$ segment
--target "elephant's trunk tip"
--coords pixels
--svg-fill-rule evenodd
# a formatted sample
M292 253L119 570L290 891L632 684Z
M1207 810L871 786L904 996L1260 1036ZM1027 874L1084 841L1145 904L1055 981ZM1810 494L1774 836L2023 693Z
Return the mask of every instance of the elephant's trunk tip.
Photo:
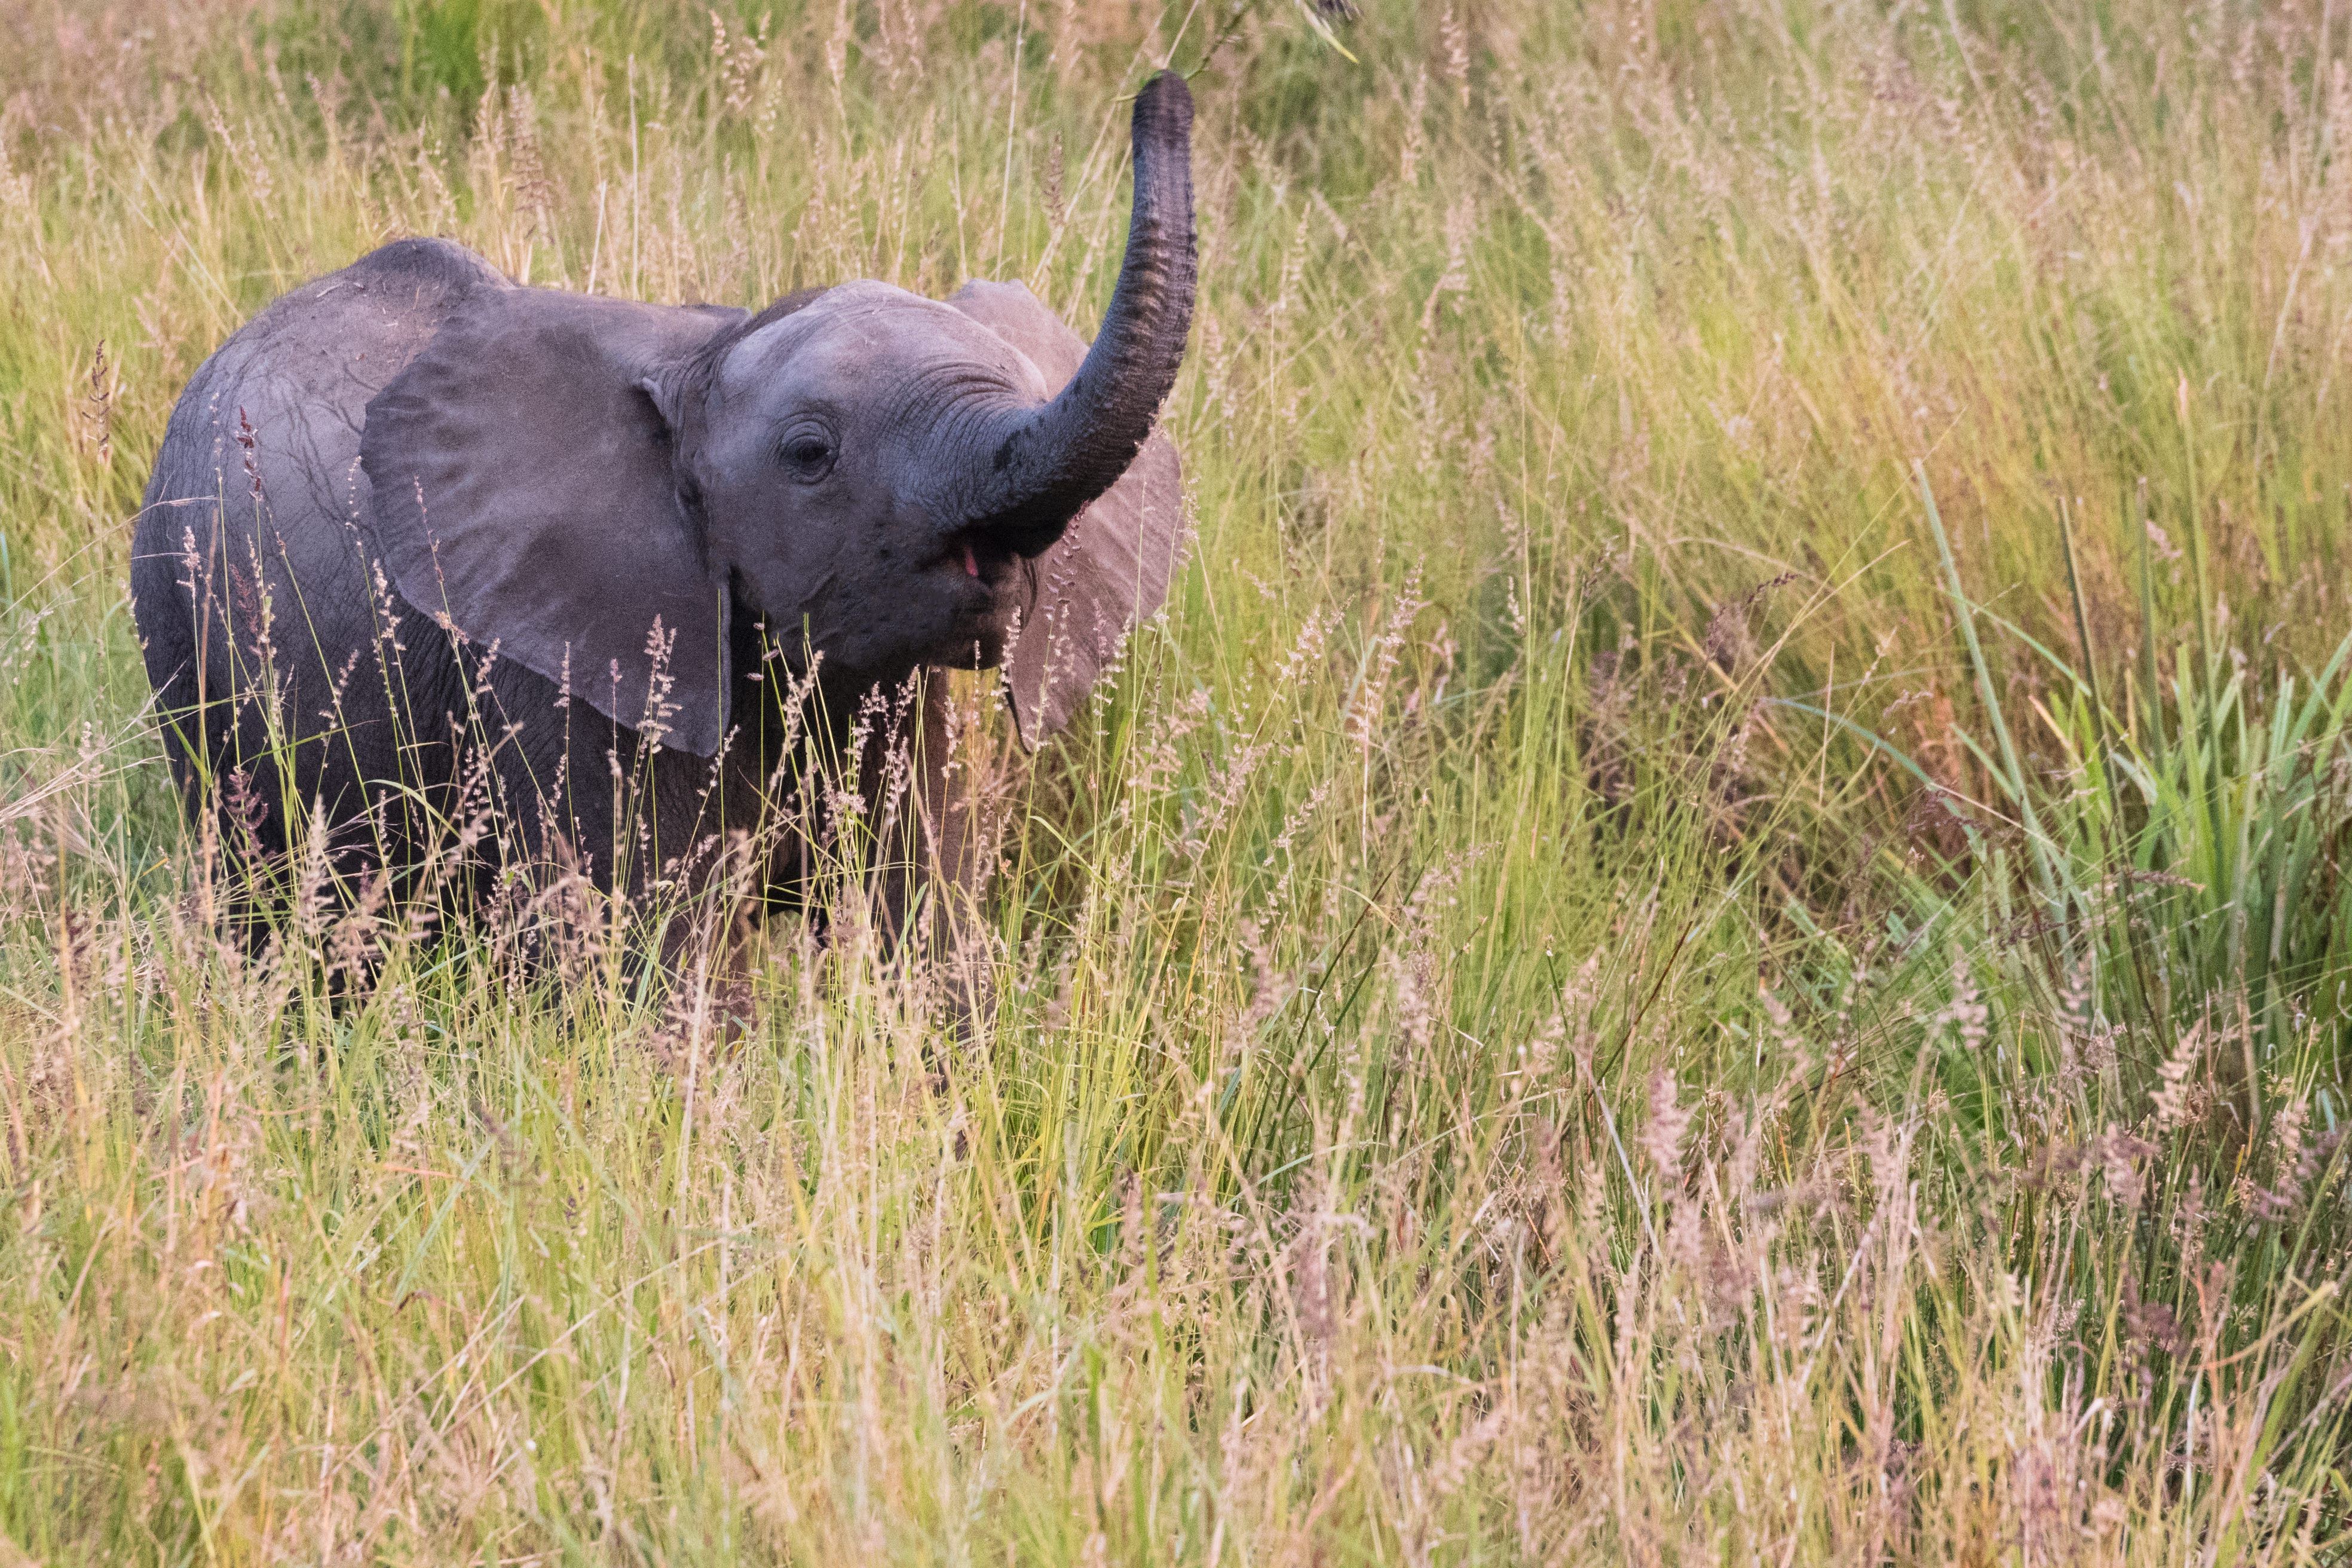
M1166 144L1172 142L1188 151L1193 115L1193 101L1185 79L1172 70L1161 70L1146 82L1137 96L1132 132L1137 143Z

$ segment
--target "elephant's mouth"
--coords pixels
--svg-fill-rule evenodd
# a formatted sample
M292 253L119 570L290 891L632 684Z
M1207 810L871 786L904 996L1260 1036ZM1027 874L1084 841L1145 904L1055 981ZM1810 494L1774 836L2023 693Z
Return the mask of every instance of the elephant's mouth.
M963 529L941 537L940 547L927 574L941 593L950 618L944 641L953 653L932 661L960 668L987 668L1002 661L1015 606L1022 600L1023 560L1002 542L978 529Z
M1020 558L1001 542L982 529L965 528L946 536L937 569L962 579L972 601L992 603L1017 580Z

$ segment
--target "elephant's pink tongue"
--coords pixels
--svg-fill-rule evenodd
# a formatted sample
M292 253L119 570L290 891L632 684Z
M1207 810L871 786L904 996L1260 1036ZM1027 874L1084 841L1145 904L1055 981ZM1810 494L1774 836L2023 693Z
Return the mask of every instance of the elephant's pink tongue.
M974 549L968 539L963 544L964 565L969 576L977 579L980 574Z

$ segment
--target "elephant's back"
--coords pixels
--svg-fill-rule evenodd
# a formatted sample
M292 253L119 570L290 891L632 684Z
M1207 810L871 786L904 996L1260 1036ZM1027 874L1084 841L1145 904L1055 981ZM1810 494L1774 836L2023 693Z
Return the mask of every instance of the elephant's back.
M316 731L327 709L341 710L352 657L375 643L377 609L362 524L368 496L357 456L367 401L421 351L450 313L479 290L511 287L480 258L446 241L407 240L380 248L349 267L281 296L205 360L178 398L157 456L133 535L131 602L171 758L184 787L200 752L220 765L235 730L251 745L269 728L242 695L266 685L280 717L299 732ZM386 726L362 724L346 746L303 749L307 764L352 758L372 774L393 765ZM331 782L322 775L300 781L306 798Z
M354 466L365 404L422 350L451 311L478 289L511 287L476 254L446 240L413 239L384 246L346 268L283 295L228 339L195 372L174 407L147 489L142 521L177 541L187 520L156 519L155 507L249 494L257 473L272 510L285 515L293 502L308 499L341 517L349 511L341 469Z
M132 596L158 687L190 660L190 554L213 563L208 576L227 609L239 574L284 594L299 590L305 614L365 613L368 594L357 529L365 513L366 482L357 458L366 403L425 346L449 314L478 290L512 287L479 256L447 241L412 238L381 247L350 266L281 296L228 339L197 369L174 406L147 487L133 542Z

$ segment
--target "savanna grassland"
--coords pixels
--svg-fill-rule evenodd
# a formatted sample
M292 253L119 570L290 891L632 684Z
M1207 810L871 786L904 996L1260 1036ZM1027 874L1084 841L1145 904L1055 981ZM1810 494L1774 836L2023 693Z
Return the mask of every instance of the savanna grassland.
M1325 17L1286 0L17 0L0 26L0 1563L2338 1562L2351 1546L2342 1135L2352 952L2352 18L2331 3L1453 0ZM259 954L221 940L219 845L179 817L125 600L130 526L173 395L208 351L273 295L399 235L450 235L534 283L740 305L851 276L943 294L971 275L1013 279L1088 323L1108 298L1126 226L1124 96L1164 61L1194 69L1202 294L1168 423L1184 449L1197 541L1171 600L1077 724L1024 767L1001 734L994 1015L959 1040L927 974L848 919L771 921L753 954L754 1025L722 1027L700 968L669 984L630 956L639 910L583 905L564 964L534 962L511 925L300 899Z

